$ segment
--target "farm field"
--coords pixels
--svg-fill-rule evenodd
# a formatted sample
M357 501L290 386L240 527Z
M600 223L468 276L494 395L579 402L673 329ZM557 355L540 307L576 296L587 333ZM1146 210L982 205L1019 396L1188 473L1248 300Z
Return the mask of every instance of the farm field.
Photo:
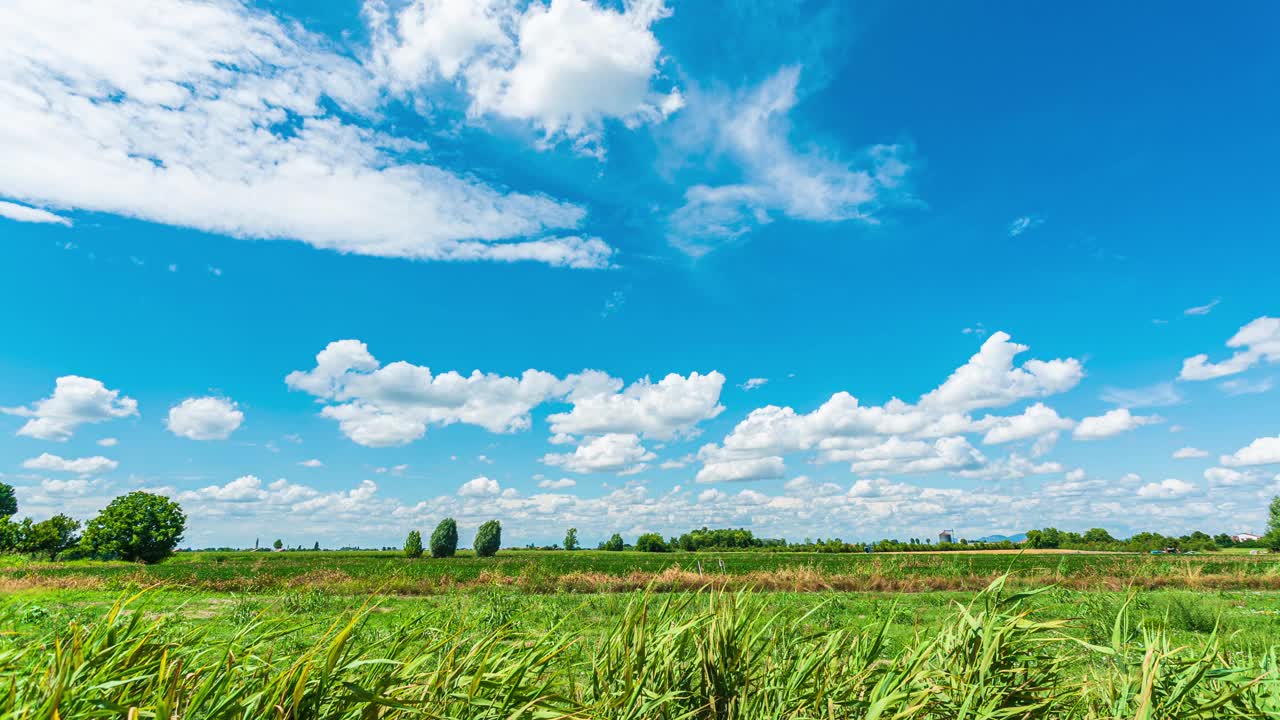
M0 709L15 717L52 717L30 709L57 706L61 717L119 717L135 706L143 717L757 718L762 717L1280 717L1280 680L1275 673L1280 607L1276 560L1269 557L1019 554L841 555L503 551L497 558L408 559L390 552L182 553L157 566L116 563L27 563L5 566L0 628L10 639L0 650ZM842 589L876 581L886 588ZM707 589L690 588L690 571Z

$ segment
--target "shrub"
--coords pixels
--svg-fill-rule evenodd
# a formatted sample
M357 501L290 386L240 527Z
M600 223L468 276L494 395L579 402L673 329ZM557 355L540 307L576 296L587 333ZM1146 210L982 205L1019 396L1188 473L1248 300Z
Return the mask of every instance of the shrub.
M62 552L78 544L80 539L76 532L81 528L79 522L64 514L59 514L39 523L31 524L29 520L24 521L18 547L19 551L34 555L46 555L51 562Z
M430 551L433 558L440 558L453 557L456 553L458 541L458 535L456 523L453 518L446 518L437 525L430 538Z
M404 545L404 553L407 558L418 558L422 556L424 551L420 533L417 529L409 532Z
M623 551L625 544L620 534L614 533L609 539L601 545L601 549L608 551Z
M669 548L659 533L647 533L639 536L635 545L635 549L642 552L667 552Z
M501 524L496 520L491 520L484 523L478 528L473 545L474 551L478 557L492 557L497 553L501 542Z
M87 526L83 542L95 555L118 557L127 561L158 562L169 556L182 538L186 517L178 504L163 496L140 491L136 491L116 498L96 517Z

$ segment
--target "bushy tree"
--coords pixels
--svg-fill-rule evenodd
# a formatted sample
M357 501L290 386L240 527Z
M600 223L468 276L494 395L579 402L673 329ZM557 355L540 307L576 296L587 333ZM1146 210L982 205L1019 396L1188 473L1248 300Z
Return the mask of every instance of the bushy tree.
M12 552L16 551L21 537L21 524L13 522L9 517L0 517L0 552Z
M644 552L667 552L669 548L659 533L646 533L639 536L635 545L636 550Z
M420 532L416 529L409 532L404 545L404 553L407 558L420 558L423 554L424 550L421 538Z
M278 538L273 541L273 547L275 550L279 550L283 549L283 540Z
M458 542L458 535L456 521L452 518L445 518L437 525L430 538L430 551L433 558L440 558L453 557L456 553Z
M1095 544L1116 542L1115 538L1106 530L1102 528L1091 528L1084 533L1083 540L1087 543L1093 543Z
M59 514L41 522L32 524L29 519L24 521L18 544L18 551L30 554L47 556L50 561L54 560L61 552L77 545L80 540L77 532L80 528L80 522L64 514Z
M1269 508L1269 513L1268 530L1264 538L1266 544L1269 549L1274 552L1280 552L1280 495L1272 498Z
M498 520L490 520L480 525L477 531L473 546L475 552L478 557L493 557L500 548L501 540L501 526Z
M568 551L577 550L580 546L578 541L576 528L569 528L566 533L564 541L564 549Z
M608 551L623 551L625 544L620 534L614 533L607 541L602 544L601 549Z
M164 496L140 491L136 491L116 498L96 517L87 526L83 541L89 551L98 556L117 557L126 561L158 562L169 556L182 538L185 528L186 516L178 504Z
M18 507L13 487L4 483L0 483L0 518L8 518L16 515Z

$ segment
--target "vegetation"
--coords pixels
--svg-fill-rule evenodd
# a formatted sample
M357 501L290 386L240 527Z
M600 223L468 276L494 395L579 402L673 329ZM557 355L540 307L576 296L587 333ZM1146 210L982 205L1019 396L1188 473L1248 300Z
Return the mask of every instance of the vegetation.
M669 549L667 544L659 534L655 533L647 533L639 536L635 545L635 550L643 552L667 552Z
M80 538L78 534L80 522L64 514L58 514L42 522L34 523L27 517L20 526L16 548L19 552L44 556L53 561L62 552L79 544Z
M404 547L404 553L407 558L419 558L424 554L424 549L421 538L421 533L417 530L411 530L407 536Z
M457 525L453 518L444 518L437 526L430 537L430 550L433 558L441 558L454 557L457 551L458 539Z
M479 525L473 545L473 550L478 557L493 557L498 551L501 544L501 526L498 520L491 520Z
M14 490L12 486L4 483L0 483L0 519L7 519L17 514L18 507Z
M1264 539L1266 545L1272 552L1280 552L1280 495L1272 499L1269 508L1269 519L1267 532Z
M601 544L600 549L607 551L617 552L625 549L625 544L620 534L614 533L609 539Z
M236 605L227 609L228 632L152 610L146 595L66 619L38 606L9 603L0 611L0 630L10 637L0 649L0 706L26 717L258 717L398 720L417 717L750 720L757 718L1265 718L1280 715L1276 649L1234 653L1209 621L1193 642L1175 640L1173 627L1158 619L1176 617L1176 603L1153 615L1137 595L1102 596L1107 602L1090 603L1049 588L1013 593L1002 575L980 593L948 608L942 602L927 632L900 635L898 611L888 603L861 607L862 618L842 612L837 597L806 603L804 612L779 612L768 594L705 592L661 596L643 592L621 597L599 620L570 605L547 626L525 625L548 613L521 614L518 596L498 595L421 607L414 615L385 622L369 605L331 615L325 596L285 595L276 605ZM335 618L313 631L316 615Z
M566 532L563 546L566 551L573 551L579 549L580 547L577 535L577 529L571 527Z
M161 495L137 491L116 498L96 517L87 525L83 540L89 552L101 557L114 557L132 562L157 563L172 554L185 530L186 517L177 503Z

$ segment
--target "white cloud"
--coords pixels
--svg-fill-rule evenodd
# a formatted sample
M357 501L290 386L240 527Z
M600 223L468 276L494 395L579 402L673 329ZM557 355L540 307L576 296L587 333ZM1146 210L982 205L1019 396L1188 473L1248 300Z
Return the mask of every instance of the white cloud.
M655 384L646 377L623 389L621 381L596 371L587 371L571 378L575 385L568 398L573 405L570 412L550 415L548 420L554 433L574 435L612 433L643 434L646 438L667 439L689 433L697 423L717 417L724 409L718 402L725 379L721 373L714 371L703 375L693 371L687 378L672 372Z
M1263 437L1255 439L1248 445L1229 455L1220 456L1219 462L1223 465L1230 467L1241 467L1274 464L1280 464L1280 436L1274 437Z
M0 217L6 218L20 222L47 224L58 224L69 227L73 224L69 219L42 209L8 202L0 201Z
M984 444L1000 444L1072 429L1076 424L1074 420L1060 417L1055 410L1041 403L1036 403L1024 410L1023 414L1009 417L995 418L983 438Z
M1183 402L1184 398L1170 381L1149 386L1129 389L1112 387L1105 388L1101 396L1102 400L1118 407L1127 408L1158 407L1175 405Z
M1234 396L1265 393L1274 388L1274 378L1267 377L1252 381L1237 378L1221 382L1218 386L1222 391L1229 395Z
M74 459L66 459L46 452L37 457L29 459L23 462L23 467L27 469L56 472L64 472L84 475L97 474L118 468L118 462L102 456L96 456Z
M1 413L30 418L18 431L17 435L62 442L72 437L76 428L83 424L95 423L137 415L137 401L121 395L119 390L108 390L101 381L91 378L69 375L57 378L53 394L49 397L38 401L29 407L0 408Z
M733 459L708 462L700 469L694 481L702 483L749 481L780 478L785 476L785 464L782 457L771 456L767 457L731 460Z
M668 237L675 246L693 255L700 255L769 221L775 212L795 220L833 222L857 219L874 224L874 214L899 187L908 170L907 149L896 145L876 145L864 150L856 163L829 157L818 149L799 150L791 142L788 115L796 104L800 67L785 67L752 89L732 95L692 92L677 128L670 152L685 155L709 154L714 158L729 157L739 166L744 181L720 186L696 185L686 191L685 204L669 217Z
M543 479L538 482L538 487L551 490L558 490L572 488L578 484L575 480L568 478L562 478L558 479Z
M572 385L544 371L526 370L519 378L475 371L466 376L454 371L435 374L428 368L401 361L382 366L359 340L334 341L316 356L317 366L310 371L293 371L285 378L288 387L309 393L328 403L320 413L339 422L340 430L357 444L376 447L406 444L423 436L429 425L472 424L496 433L523 430L530 426L529 410L547 400L565 395Z
M532 122L551 139L562 136L572 139L578 150L600 155L602 122L606 118L618 118L629 124L660 120L680 108L684 100L677 89L662 95L650 87L657 74L661 47L649 27L671 13L661 0L628 1L622 12L584 0L553 0L548 4L532 1L521 14L513 3L502 0L414 0L392 14L383 0L368 0L363 8L374 38L372 65L394 90L429 98L430 92L417 92L439 81L458 81L472 97L471 115L487 113Z
M1136 494L1139 498L1150 499L1171 499L1180 498L1195 492L1198 488L1193 484L1176 478L1170 478L1157 483L1149 483L1139 488Z
M1033 228L1043 224L1043 219L1031 216L1021 216L1012 221L1008 227L1008 233L1009 237L1016 237Z
M502 492L498 481L483 476L479 476L464 483L458 489L457 494L462 497L490 497L499 495Z
M1039 403L1012 417L987 416L977 421L965 413L976 409L998 407L1063 392L1075 386L1085 374L1081 362L1073 358L1046 361L1033 359L1015 367L1014 358L1028 348L1012 342L1006 333L996 332L984 341L980 349L935 389L923 395L915 405L894 398L881 406L864 406L848 392L838 392L812 413L800 414L790 407L766 406L752 411L723 441L720 448L702 452L704 462L742 461L816 449L822 462L850 462L853 472L906 473L971 470L986 463L986 458L959 435L974 432L987 432L991 442L1005 442L1039 436L1035 454L1047 453L1060 430L1072 427L1075 421L1058 416L1052 409Z
M768 383L768 378L750 378L738 386L742 389L748 391L761 387Z
M113 437L107 437L98 440L96 444L103 447L113 447L118 444L118 440Z
M298 464L303 467L312 468L317 468L325 466L321 460L313 458L299 462Z
M1034 475L1061 473L1065 470L1064 466L1056 462L1035 462L1016 453L1012 453L1007 456L974 469L962 470L956 473L959 477L1004 480L1015 480Z
M610 433L589 438L572 453L548 453L542 457L543 463L579 473L608 472L628 473L643 469L645 463L656 458L655 454L645 449L641 443L638 435L625 433Z
M1155 415L1145 416L1132 414L1127 408L1112 409L1100 416L1087 417L1081 420L1073 432L1073 437L1078 440L1095 440L1107 438L1147 425L1163 422L1162 418Z
M346 119L376 117L381 88L370 70L333 49L325 37L231 0L92 1L52 5L41 0L17 0L0 7L0 153L0 194L27 202L116 214L246 238L300 240L318 248L377 256L441 260L531 260L571 267L606 267L612 251L602 240L574 235L523 240L577 228L585 210L541 195L492 187L479 178L422 162L422 144L369 129Z
M1193 447L1187 446L1177 450L1171 455L1175 459L1191 459L1209 457L1209 452Z
M167 421L167 427L173 434L193 440L224 440L240 427L244 419L244 414L235 402L225 398L215 397L186 398L179 404L170 408Z
M1200 354L1184 360L1180 376L1180 380L1197 381L1210 380L1240 373L1262 362L1280 363L1280 318L1262 316L1248 323L1227 341L1227 347L1237 349L1230 359L1217 363L1209 363L1207 354Z
M1191 307L1184 310L1183 314L1187 316L1199 316L1208 315L1221 301L1221 299L1215 299L1204 305Z
M1216 467L1205 470L1204 475L1205 479L1209 481L1211 488L1225 488L1255 486L1265 482L1266 477L1263 473L1256 470L1249 470L1241 471L1229 468Z

